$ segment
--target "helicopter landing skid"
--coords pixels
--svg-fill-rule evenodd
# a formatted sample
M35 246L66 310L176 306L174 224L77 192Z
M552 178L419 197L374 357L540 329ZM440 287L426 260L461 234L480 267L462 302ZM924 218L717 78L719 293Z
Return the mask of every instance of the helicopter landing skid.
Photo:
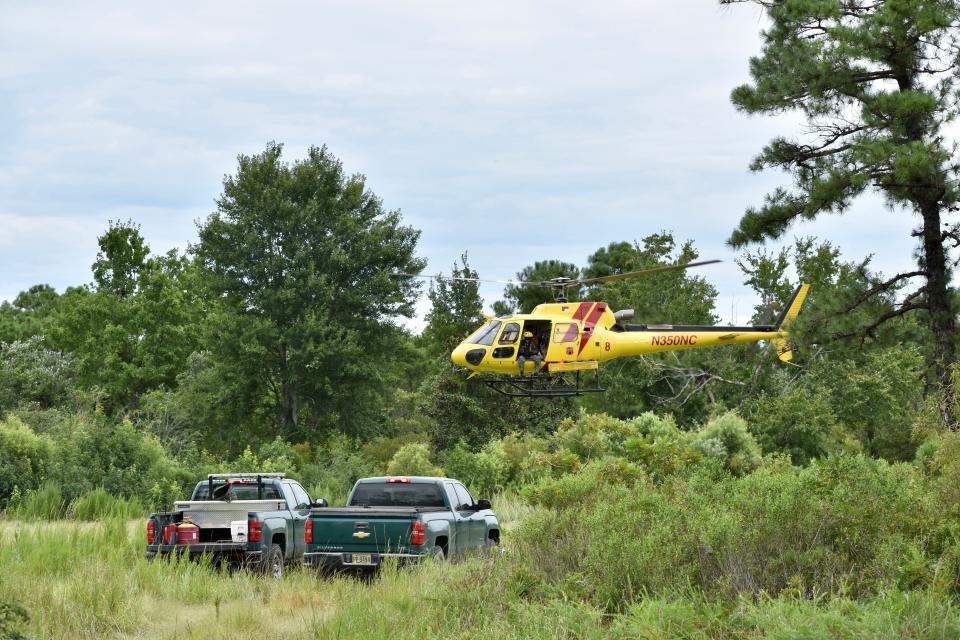
M482 380L486 385L497 392L510 397L570 397L581 396L588 393L598 393L606 391L600 384L599 372L596 371L592 386L586 386L581 378L581 371L560 374L546 374L524 377L502 376L497 378Z

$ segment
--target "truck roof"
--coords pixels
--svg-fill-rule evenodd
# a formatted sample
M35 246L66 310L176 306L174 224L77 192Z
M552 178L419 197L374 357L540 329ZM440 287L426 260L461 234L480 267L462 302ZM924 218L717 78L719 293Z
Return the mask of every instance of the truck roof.
M435 482L437 483L446 481L459 482L453 478L429 476L406 476L398 475L396 476L388 476L368 477L359 479L356 483L367 483L386 482L391 480L399 482L416 482L420 483L427 482Z

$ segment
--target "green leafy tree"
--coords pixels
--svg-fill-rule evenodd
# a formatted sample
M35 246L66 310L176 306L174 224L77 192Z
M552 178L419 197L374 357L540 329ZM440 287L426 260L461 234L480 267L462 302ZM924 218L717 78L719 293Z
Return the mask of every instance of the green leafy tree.
M0 305L0 343L7 342L22 341L34 336L43 336L48 334L51 326L55 321L55 317L59 307L59 296L53 288L45 284L38 284L21 293L11 302L3 301Z
M140 232L140 227L130 219L126 222L109 221L108 230L97 239L100 249L92 268L95 283L99 291L109 292L122 299L134 294L138 287L141 274L145 268L150 250Z
M431 287L428 295L431 302L431 308L425 318L427 323L422 334L423 339L437 355L444 356L483 322L482 300L479 294L479 283L465 280L447 279L440 277ZM454 264L451 273L454 278L478 278L478 274L468 266L467 256L465 252L461 257L460 265Z
M100 240L101 251L93 267L96 283L91 287L70 288L61 298L60 309L50 335L53 345L71 354L76 365L78 380L82 386L99 389L104 406L111 411L135 408L144 393L162 386L173 387L178 374L184 370L188 356L199 347L199 323L204 313L194 266L189 259L173 250L164 255L149 257L149 249L133 223L112 224Z
M607 247L599 249L588 257L588 263L583 272L583 277L587 279L617 274L632 270L636 264L637 260L638 249L635 244L629 242L621 241L610 243Z
M764 50L750 62L752 84L736 87L731 98L738 109L749 114L799 112L806 119L809 135L801 141L780 136L768 144L752 164L752 169L779 168L792 174L795 189L777 188L761 207L748 209L729 240L735 247L781 236L797 219L812 219L823 213L843 213L856 197L868 191L880 193L890 205L920 218L920 226L911 234L919 239L917 269L893 275L850 303L851 310L898 285L920 280L894 307L871 319L860 331L869 331L893 318L914 312L921 312L934 337L932 358L938 384L948 389L950 366L956 355L956 321L952 306L947 241L960 245L960 223L948 223L947 217L958 201L958 166L944 126L957 116L956 88L960 5L954 0L875 0L777 0L720 0L723 5L748 1L763 8L771 24L762 33Z
M675 412L682 422L693 422L706 418L711 404L721 401L722 388L732 385L739 392L741 374L729 370L726 349L673 352L616 360L603 366L603 384L609 390L600 397L586 398L582 404L595 411L604 411L619 418L630 418L653 408ZM685 269L606 283L590 292L590 298L607 302L612 309L635 309L634 322L650 324L664 323L683 324L713 324L718 320L713 312L717 291L703 277ZM633 271L696 260L700 256L690 241L678 245L671 233L663 232L645 237L628 251L623 245L614 245L620 271ZM604 254L602 249L593 256Z
M513 313L529 313L539 304L554 301L554 293L552 288L534 284L507 285L504 292L504 300L494 304L494 311L499 315L507 315ZM517 280L524 282L540 282L547 281L560 277L574 280L580 276L580 270L576 265L556 260L536 261L533 265L526 267L516 274ZM580 299L580 292L579 288L574 287L567 290L568 300L575 301Z
M46 347L41 336L34 336L25 340L8 343L0 343L0 415L4 411L28 404L32 404L42 408L49 408L66 404L74 395L74 374L71 356Z
M389 380L384 379L385 362L391 361L402 332L391 321L398 316L412 316L417 282L392 276L397 272L419 273L425 263L414 254L420 232L402 224L399 211L387 211L359 175L346 176L340 162L325 148L310 147L306 158L289 165L282 160L282 144L269 144L263 153L239 157L237 173L226 177L217 210L200 227L196 251L219 309L211 349L221 369L236 369L232 378L242 382L235 395L244 399L241 405L255 409L270 419L276 433L301 438L320 425L337 425L352 433L375 425L382 400L377 399ZM309 428L301 428L301 417L306 417Z

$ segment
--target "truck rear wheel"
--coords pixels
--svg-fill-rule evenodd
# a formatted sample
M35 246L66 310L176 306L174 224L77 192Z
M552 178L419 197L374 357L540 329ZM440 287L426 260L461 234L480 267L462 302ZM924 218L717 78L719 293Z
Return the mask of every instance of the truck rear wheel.
M434 546L429 555L434 560L439 562L443 562L447 559L443 548L439 546Z
M263 572L271 576L276 579L280 579L283 577L284 563L283 551L278 544L273 544L267 553L263 565Z

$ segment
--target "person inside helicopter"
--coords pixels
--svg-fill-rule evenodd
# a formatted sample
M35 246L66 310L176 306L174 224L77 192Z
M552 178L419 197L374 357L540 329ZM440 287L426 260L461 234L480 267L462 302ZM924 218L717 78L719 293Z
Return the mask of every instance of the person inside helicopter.
M524 368L526 361L533 360L534 364L533 376L538 375L543 359L543 355L541 349L540 339L531 331L525 331L519 348L517 360L519 368L519 374L522 379L525 374Z

